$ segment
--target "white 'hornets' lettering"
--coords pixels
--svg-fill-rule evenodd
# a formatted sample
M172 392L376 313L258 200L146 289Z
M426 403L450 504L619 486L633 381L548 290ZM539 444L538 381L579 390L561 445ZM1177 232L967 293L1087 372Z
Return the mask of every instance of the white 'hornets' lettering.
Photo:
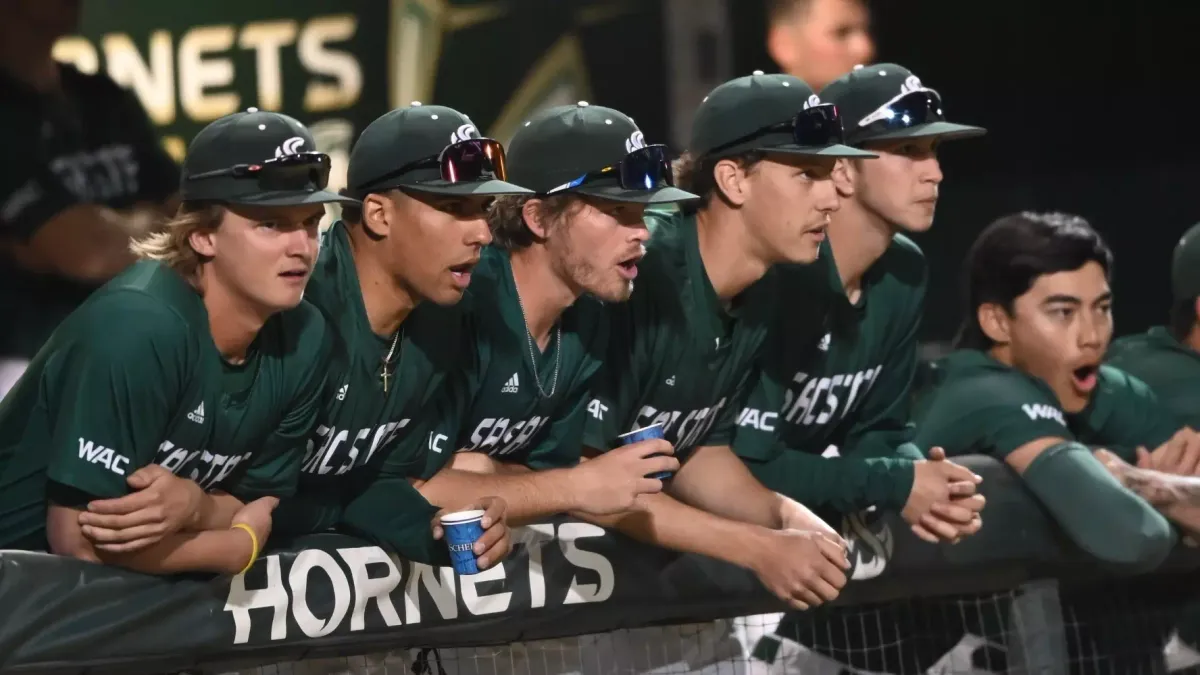
M129 459L111 448L100 445L81 437L78 439L79 445L79 458L93 464L104 466L109 471L122 476L126 475L126 468L129 463Z
M608 410L608 406L604 405L597 399L593 399L588 404L587 409L590 415L597 420L603 421L604 415Z
M229 614L234 626L233 644L288 640L291 625L310 638L415 625L432 620L452 621L461 617L498 615L508 611L605 602L613 596L617 579L612 561L587 543L606 536L604 529L587 523L567 522L556 525L548 523L512 528L512 540L524 554L514 553L501 564L476 575L458 576L450 569L406 561L375 546L304 550L291 559L278 555L263 556L248 577L242 573L232 578L223 610Z
M1034 421L1041 419L1053 420L1066 427L1066 422L1062 413L1059 409L1047 404L1041 403L1029 403L1022 405L1022 409L1029 418Z
M744 408L739 416L738 425L754 428L766 432L775 432L775 423L778 417L778 413L772 412L765 412L758 409L750 408Z
M688 411L660 411L650 405L644 405L639 411L635 419L633 427L627 431L632 431L656 424L662 424L666 439L672 442L677 450L688 449L704 438L715 422L727 400L723 398L712 406Z
M501 456L510 454L527 446L549 420L549 416L534 416L527 420L511 420L507 418L483 418L471 433L469 444L463 449L484 452L490 455Z
M838 374L831 377L810 378L808 374L799 371L793 378L793 386L786 391L781 414L788 423L807 426L822 425L842 419L854 408L854 404L868 393L881 371L882 366L875 367L854 373Z
M154 462L174 474L194 481L203 488L207 489L220 485L241 463L249 460L254 453L235 455L225 455L203 450L194 451L179 447L170 441L164 441L158 448Z
M406 418L398 422L391 422L375 427L360 429L353 433L348 429L340 429L324 425L318 425L313 437L307 441L307 446L301 469L304 473L320 475L341 475L358 466L365 465L377 450L394 440L411 420ZM370 438L369 446L365 443Z

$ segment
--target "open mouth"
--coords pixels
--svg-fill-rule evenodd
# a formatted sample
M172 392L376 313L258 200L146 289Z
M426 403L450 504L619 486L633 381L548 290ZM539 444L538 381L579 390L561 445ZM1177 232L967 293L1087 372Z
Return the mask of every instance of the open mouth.
M472 272L477 263L473 261L452 266L449 269L457 284L465 288L469 283L471 278Z
M291 270L280 273L280 276L291 281L303 281L308 275L308 271L304 269L298 269L296 270Z
M1092 364L1088 364L1077 368L1072 371L1072 377L1075 387L1082 392L1086 392L1090 391L1095 387L1098 377L1098 365Z
M635 279L638 273L637 263L643 258L642 252L618 262L617 266L619 271L623 278L630 280Z

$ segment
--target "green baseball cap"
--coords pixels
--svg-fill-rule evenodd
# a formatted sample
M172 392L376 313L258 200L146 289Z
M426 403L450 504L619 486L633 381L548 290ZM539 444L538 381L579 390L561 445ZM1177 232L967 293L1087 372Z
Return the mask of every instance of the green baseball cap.
M822 105L822 101L805 82L793 76L755 71L752 75L734 79L715 88L703 101L695 113L689 150L697 157L710 155L727 156L753 150L792 155L834 157L877 157L877 155L844 145L839 114L833 106Z
M846 141L855 146L868 141L910 138L938 137L942 140L976 137L987 133L982 127L951 123L945 119L940 94L924 86L919 78L909 70L897 64L886 63L867 66L857 66L849 73L827 85L819 94L822 100L835 104L841 112Z
M355 204L357 200L341 196L327 189L331 158L317 151L312 135L304 125L288 115L251 108L216 119L200 131L192 140L182 166L180 189L182 201L210 201L219 203L270 206L285 206L339 202Z
M1181 238L1174 250L1172 262L1172 291L1175 301L1190 300L1200 296L1200 223L1189 228Z
M646 146L643 133L631 118L619 111L581 101L574 105L558 106L539 112L519 128L509 144L508 171L512 180L542 195L564 193L585 194L615 201L649 204L675 203L698 199L698 196L674 187L666 147L659 145Z
M367 194L398 188L420 192L452 196L526 194L531 191L505 181L505 160L503 147L496 141L481 137L474 123L465 115L451 108L414 102L411 106L392 110L373 121L362 132L351 150L347 173L347 194L361 198Z

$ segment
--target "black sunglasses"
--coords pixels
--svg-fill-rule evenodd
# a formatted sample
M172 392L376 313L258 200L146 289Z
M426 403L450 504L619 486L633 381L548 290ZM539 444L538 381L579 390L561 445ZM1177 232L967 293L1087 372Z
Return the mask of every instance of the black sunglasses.
M188 181L221 177L248 178L256 179L262 191L317 190L322 190L327 187L330 173L330 157L326 154L318 152L306 152L302 153L284 155L252 164L239 164L226 168L209 171L189 176Z
M941 99L937 92L932 90L920 90L901 95L884 104L861 120L852 134L852 137L869 136L905 129L929 123L945 121Z
M437 154L411 162L368 182L358 189L371 191L391 189L406 184L395 180L404 175L420 169L438 167L440 179L452 184L496 179L503 181L507 179L506 154L502 144L492 139L476 138L457 142L447 146Z
M735 140L716 147L709 151L709 155L723 151L759 137L774 133L791 131L793 145L804 147L823 147L844 143L843 128L838 110L834 104L819 104L799 111L791 120L759 129ZM769 151L770 147L761 149Z
M629 190L649 191L674 186L674 178L671 170L669 152L666 145L656 144L637 149L626 155L619 163L588 173L547 191L547 195L567 191L591 182L604 181L610 184L615 177L617 183L622 189Z

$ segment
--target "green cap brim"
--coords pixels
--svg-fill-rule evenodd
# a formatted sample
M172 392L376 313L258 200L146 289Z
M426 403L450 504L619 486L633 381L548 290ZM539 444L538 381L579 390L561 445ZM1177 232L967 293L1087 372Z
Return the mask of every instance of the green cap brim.
M613 201L644 204L661 204L685 202L702 199L698 195L673 187L667 187L654 190L634 190L624 189L618 186L589 186L585 184L571 191L578 194L583 194Z
M504 181L494 179L483 181L473 182L451 183L441 180L399 185L400 189L432 194L455 196L524 195L534 194L533 191Z
M954 140L981 136L987 133L986 129L981 127L945 122L933 122L895 131L854 138L856 143L885 140L919 138L938 137L942 140Z
M337 203L356 205L361 204L360 200L338 194L325 190L318 191L281 191L267 192L221 200L231 204L236 204L262 206L293 206L314 204Z
M833 157L862 158L878 158L877 154L846 145L838 144L820 147L801 146L792 144L778 146L758 148L756 149L769 154L778 154L798 156Z

